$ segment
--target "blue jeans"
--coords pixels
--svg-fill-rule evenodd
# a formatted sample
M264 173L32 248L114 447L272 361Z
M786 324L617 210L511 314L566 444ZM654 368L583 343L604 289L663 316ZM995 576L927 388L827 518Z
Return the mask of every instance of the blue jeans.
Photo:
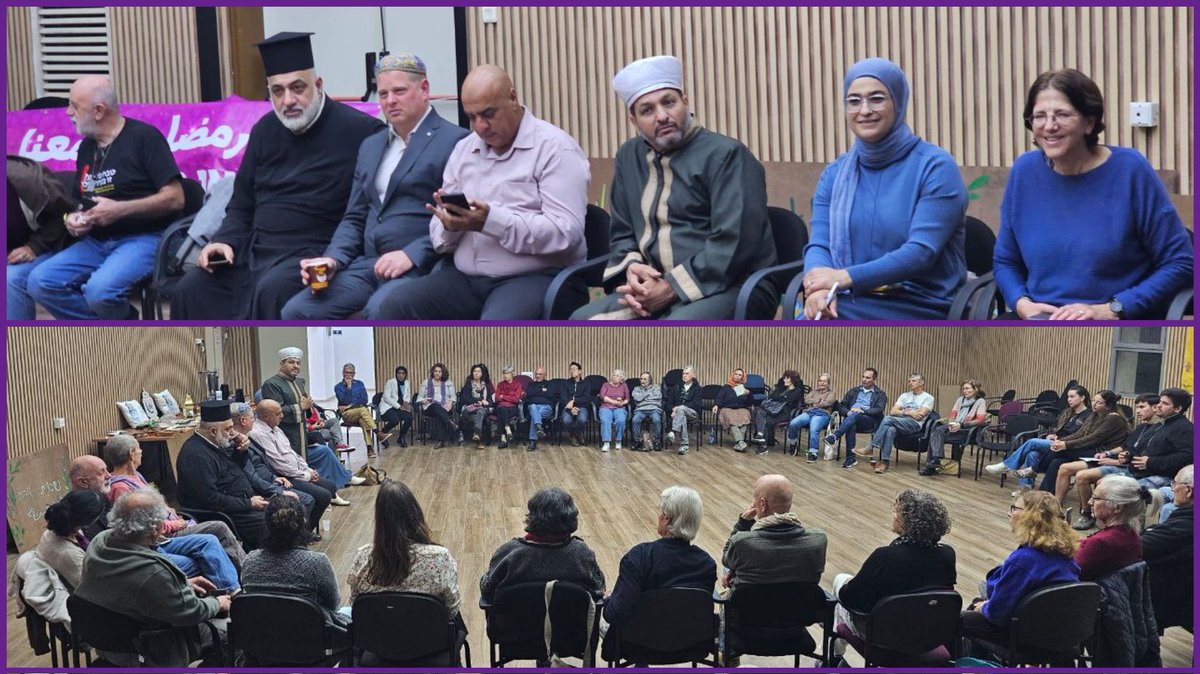
M30 295L27 288L28 278L33 270L51 258L53 254L46 253L36 257L33 261L7 266L7 299L6 312L8 320L36 320L36 303Z
M352 476L351 472L338 460L334 451L325 444L309 445L306 450L306 461L309 466L317 471L322 478L330 480L339 490L347 486Z
M618 443L623 436L628 415L628 411L624 408L608 408L602 407L599 411L599 416L601 439L604 442L609 442L613 440L613 436L612 425L616 424L616 432L615 436Z
M166 556L189 577L201 575L214 583L220 589L230 589L240 587L237 571L215 535L207 534L195 534L170 538L159 546L159 551Z
M653 436L656 440L661 437L662 427L662 413L660 409L652 410L639 410L635 411L632 418L632 422L635 433L641 429L641 423L645 420L650 419L653 430Z
M921 429L921 422L911 417L886 416L872 437L872 445L880 449L880 459L884 462L889 462L895 439L897 435L910 435L920 433Z
M831 420L830 415L822 410L809 410L792 419L789 423L787 433L788 441L797 441L801 430L806 427L809 429L809 443L810 451L817 451L819 444L821 431L828 426Z
M1005 466L1014 471L1024 467L1032 468L1036 467L1043 457L1050 449L1052 441L1042 438L1033 438L1023 443L1020 447L1009 455L1003 462ZM1034 483L1034 477L1023 477L1018 480L1018 485L1032 487Z
M527 408L530 417L529 438L531 441L537 439L537 426L543 424L545 420L552 419L553 411L553 406L546 404L529 404Z
M54 255L48 263L40 265L28 276L27 289L32 298L58 319L77 320L117 320L129 318L131 308L129 303L131 291L152 274L156 252L162 234L156 233L132 235L112 240L99 240L88 235L68 248Z
M583 435L590 417L590 413L588 407L578 407L578 414L572 414L570 410L564 409L560 418L564 427L570 435L579 436Z

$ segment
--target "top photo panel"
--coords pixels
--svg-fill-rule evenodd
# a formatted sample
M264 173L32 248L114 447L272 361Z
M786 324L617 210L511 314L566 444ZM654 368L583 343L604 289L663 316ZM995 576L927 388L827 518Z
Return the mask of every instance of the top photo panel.
M699 321L1182 320L1194 316L1194 70L1191 8L757 7L7 7L7 321L31 321Z

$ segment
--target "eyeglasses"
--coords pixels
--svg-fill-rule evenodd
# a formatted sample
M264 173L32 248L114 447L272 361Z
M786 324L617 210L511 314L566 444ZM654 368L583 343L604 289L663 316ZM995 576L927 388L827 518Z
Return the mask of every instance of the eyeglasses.
M1044 127L1051 119L1057 126L1063 126L1070 125L1079 118L1079 114L1074 112L1062 111L1057 111L1051 114L1038 113L1026 118L1030 125L1037 128Z
M845 98L845 102L846 110L851 113L858 112L862 107L865 101L867 108L872 111L878 111L883 110L891 99L887 96L882 94L873 94L865 99L860 96L849 96Z
M1014 504L1010 506L1009 513L1010 515L1014 514L1019 511L1023 511L1025 509L1022 507L1018 506Z

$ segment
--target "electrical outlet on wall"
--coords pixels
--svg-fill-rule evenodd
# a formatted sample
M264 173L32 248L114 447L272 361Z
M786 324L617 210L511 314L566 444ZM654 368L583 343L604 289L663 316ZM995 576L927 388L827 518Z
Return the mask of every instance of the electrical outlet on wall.
M1158 114L1159 116L1158 104L1154 102L1131 102L1129 109L1130 122L1133 127L1144 128L1152 128L1158 126Z

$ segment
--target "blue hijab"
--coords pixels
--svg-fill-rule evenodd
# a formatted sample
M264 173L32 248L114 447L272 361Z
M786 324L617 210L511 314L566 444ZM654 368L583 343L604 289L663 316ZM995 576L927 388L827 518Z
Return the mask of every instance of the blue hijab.
M868 58L853 65L845 76L843 93L844 97L852 82L862 77L872 77L884 85L894 102L895 120L891 129L885 137L876 143L867 143L857 138L840 167L833 185L830 206L830 252L834 268L843 269L852 265L853 257L850 248L850 216L858 185L860 165L869 169L881 169L905 158L920 141L906 124L906 111L910 93L907 80L902 70L893 62L880 58Z

